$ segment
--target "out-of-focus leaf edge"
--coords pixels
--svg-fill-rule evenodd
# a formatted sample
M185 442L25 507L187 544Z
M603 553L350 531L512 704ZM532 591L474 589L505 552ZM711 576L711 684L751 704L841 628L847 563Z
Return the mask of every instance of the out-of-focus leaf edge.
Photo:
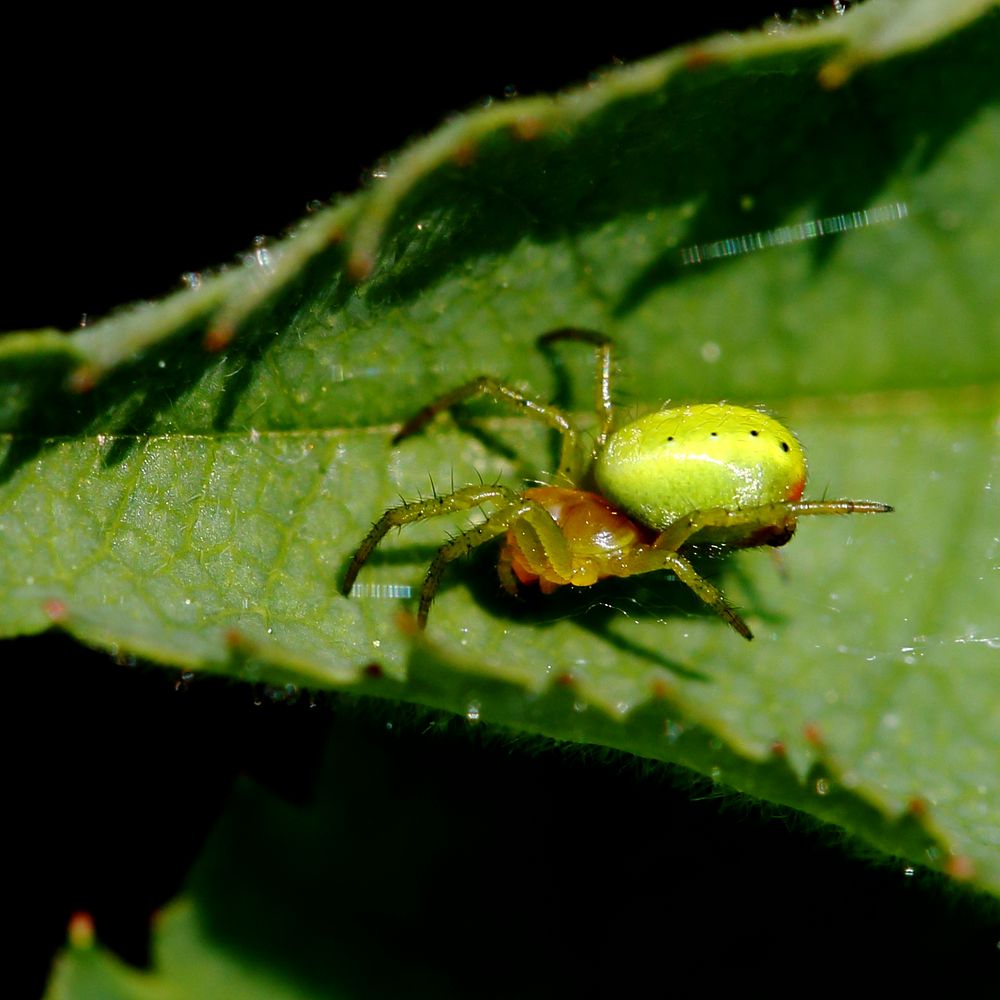
M66 335L54 329L8 333L0 339L0 363L47 358L70 366L69 388L85 390L109 372L143 356L152 346L197 327L202 330L206 349L220 350L237 334L241 325L304 271L309 263L333 246L340 246L348 275L359 281L369 278L378 268L379 249L393 217L415 189L434 172L462 160L488 136L505 131L526 140L543 133L570 129L614 103L663 89L675 76L711 65L746 63L783 54L810 52L822 61L818 79L827 88L839 87L862 66L931 44L976 19L997 12L998 0L968 0L942 5L929 0L906 4L885 0L860 5L847 15L780 32L716 36L604 74L600 81L556 96L521 99L459 115L399 153L379 183L319 212L299 224L286 239L271 247L268 268L228 268L156 303L127 307L83 330Z

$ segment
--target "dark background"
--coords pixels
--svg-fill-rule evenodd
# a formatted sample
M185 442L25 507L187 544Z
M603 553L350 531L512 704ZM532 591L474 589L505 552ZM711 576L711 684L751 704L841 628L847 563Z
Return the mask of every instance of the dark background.
M538 862L538 837L544 838L544 917L522 900L495 898L475 943L464 921L442 916L444 931L460 938L468 964L502 953L506 926L538 924L540 963L550 962L567 994L662 963L664 993L679 972L783 974L800 962L821 982L834 970L850 975L871 958L884 974L913 979L929 968L1000 968L996 909L951 892L937 876L856 860L857 848L795 816L766 812L738 797L721 798L689 777L614 755L601 759L444 724L433 731L405 709L389 731L384 710L324 698L316 709L274 703L239 685L119 664L54 635L4 644L8 683L5 726L11 880L28 886L12 900L28 945L23 955L36 994L72 911L91 912L102 939L132 962L148 962L149 914L176 893L239 774L251 774L291 801L307 801L314 766L331 731L348 723L397 770L399 783L430 782L432 799L458 807L472 782L486 806L472 826L495 860L494 885ZM576 10L573 24L516 29L482 21L527 19L533 10L470 9L468 25L402 27L384 10L350 24L306 17L204 30L196 10L179 7L143 23L62 22L56 43L47 24L11 33L18 58L4 63L4 286L0 329L75 326L126 302L158 296L180 285L180 275L230 261L258 235L275 236L304 214L308 202L355 189L381 156L483 98L558 90L619 59L632 60L714 31L755 27L774 12L772 5L752 3L664 17L663 22L606 23ZM501 816L532 817L521 837L502 827ZM409 929L417 944L437 931L432 907L425 925Z

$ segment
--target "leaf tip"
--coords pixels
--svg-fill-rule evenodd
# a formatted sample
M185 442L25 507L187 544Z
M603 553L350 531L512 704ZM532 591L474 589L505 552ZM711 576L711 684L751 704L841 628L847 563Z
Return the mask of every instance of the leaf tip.
M667 681L662 678L657 677L652 682L650 688L650 692L653 699L658 701L662 701L667 699L671 693L671 688Z
M531 141L538 138L544 130L544 126L542 120L538 117L534 115L525 115L512 122L510 126L510 131L515 138L521 141Z
M825 738L821 728L816 722L808 722L803 727L802 732L805 739L809 745L817 749L823 749L825 746Z
M235 652L247 652L251 650L253 645L246 635L237 628L228 628L224 634L224 642L229 650Z
M89 364L83 364L74 369L70 374L67 381L67 386L70 391L79 394L87 393L94 389L100 379L100 373L96 366Z
M64 622L68 617L69 612L68 607L63 600L56 598L49 598L44 601L42 605L42 610L46 617L54 624L58 624Z
M395 624L402 633L409 638L415 638L419 636L422 630L418 620L412 613L401 609L395 616Z
M95 941L95 926L93 918L89 912L77 911L71 915L67 929L68 942L73 949L84 950L92 948Z
M236 331L235 326L231 321L221 320L214 323L207 329L202 342L203 349L209 353L218 353L227 347L234 339Z
M352 281L359 282L366 280L374 271L375 263L373 255L365 249L354 249L349 254L346 267L348 276Z
M838 58L829 61L822 66L817 75L817 79L821 87L826 90L836 90L845 84L853 74L855 66L846 58Z
M968 856L959 854L953 854L946 862L944 868L946 874L958 881L970 881L976 875L974 862Z
M719 61L717 56L706 49L698 46L692 46L685 50L683 61L684 68L691 71L696 71L701 70Z
M476 152L476 146L470 141L460 142L452 152L452 160L458 167L467 167L475 160Z

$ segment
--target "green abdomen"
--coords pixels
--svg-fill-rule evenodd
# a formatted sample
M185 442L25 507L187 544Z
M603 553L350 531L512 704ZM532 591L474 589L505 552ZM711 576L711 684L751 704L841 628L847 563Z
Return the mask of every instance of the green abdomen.
M595 463L594 474L600 493L634 519L658 531L695 510L748 508L802 497L806 474L805 454L791 432L778 421L758 411L724 404L703 404L664 410L641 418L613 433Z

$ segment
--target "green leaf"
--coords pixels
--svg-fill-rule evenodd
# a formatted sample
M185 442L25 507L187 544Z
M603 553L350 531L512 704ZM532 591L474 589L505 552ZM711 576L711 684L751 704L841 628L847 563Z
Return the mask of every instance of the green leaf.
M816 814L891 852L1000 890L1000 699L996 695L996 492L1000 277L997 267L1000 19L994 6L872 3L812 28L707 41L619 71L563 97L512 102L462 116L401 154L372 188L305 221L289 240L249 253L246 263L157 304L130 309L71 337L47 330L0 340L1 635L16 636L59 625L85 642L162 663L295 687L332 687L423 704L551 737L602 744L693 767L717 781ZM513 485L554 465L547 434L491 407L477 408L473 425L438 424L394 449L392 428L439 392L486 372L581 411L591 407L591 359L569 346L552 360L535 347L539 333L568 324L606 330L618 346L617 400L628 408L716 398L768 406L797 430L811 458L811 495L882 499L898 509L889 517L803 523L780 568L758 553L739 554L710 571L752 622L758 639L744 644L670 579L643 578L516 604L500 596L488 552L449 572L423 638L400 626L397 600L370 596L417 584L434 546L459 523L427 522L386 543L362 574L363 594L348 601L337 592L346 564L371 521L397 498L498 476Z
M156 972L145 973L129 967L104 949L95 948L92 942L73 947L59 956L52 973L46 996L49 1000L90 997L106 1000L165 1000L185 997L236 998L265 997L283 1000L336 995L327 991L288 982L244 952L231 953L214 940L195 904L186 899L172 904L156 921Z

